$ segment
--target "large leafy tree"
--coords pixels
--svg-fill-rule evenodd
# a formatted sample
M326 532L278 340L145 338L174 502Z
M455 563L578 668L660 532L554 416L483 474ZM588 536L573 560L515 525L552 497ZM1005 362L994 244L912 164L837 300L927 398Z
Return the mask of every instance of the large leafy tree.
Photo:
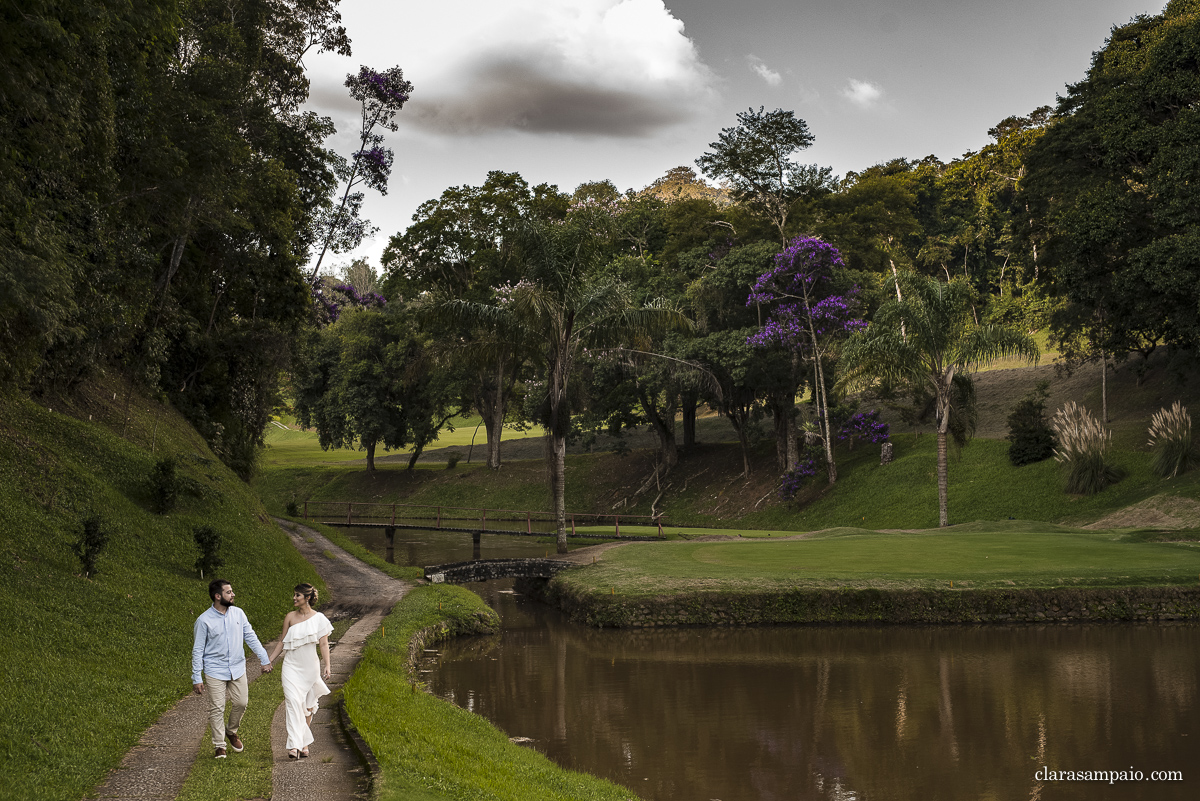
M843 387L865 387L879 381L923 387L936 399L938 506L939 526L948 526L948 439L956 387L976 367L1013 354L1034 361L1038 356L1037 344L1025 333L999 326L975 324L971 311L972 289L962 278L946 282L910 274L901 277L902 300L892 300L880 307L867 329L852 335L844 347L840 361Z
M498 288L510 286L520 280L521 265L513 256L519 226L531 219L560 219L566 212L566 200L554 186L544 184L532 187L517 173L491 171L481 186L465 185L446 189L439 198L420 204L408 229L392 237L382 259L387 270L385 290L392 298L413 298L428 292L440 300L458 299L482 303L494 302ZM432 314L425 323L434 328L443 347L454 350L454 360L474 368L474 405L483 422L487 443L487 465L495 470L501 467L501 436L519 381L530 356L521 346L520 332L497 316L486 326L463 327L458 320L445 321Z
M685 298L698 327L696 337L678 344L680 356L703 365L714 378L718 388L697 383L695 395L704 397L708 404L725 416L738 434L742 449L744 473L749 473L749 449L753 439L754 425L762 407L768 406L774 418L778 460L782 470L795 455L794 414L799 375L791 358L777 349L764 349L748 344L748 338L758 332L768 312L760 303L746 300L756 279L771 268L778 246L762 241L741 245L728 239L698 248L680 260L696 278L687 287Z
M0 170L0 387L40 388L52 384L71 386L93 364L113 359L126 345L146 306L144 298L149 259L143 245L147 232L137 214L129 214L130 171L121 162L123 148L137 134L147 94L160 84L171 58L181 21L177 4L169 2L133 2L122 5L96 0L69 3L35 0L0 5Z
M749 339L758 330L752 326L712 331L683 343L682 352L688 359L704 367L711 379L701 392L709 407L721 414L733 428L738 438L743 464L743 477L750 474L750 453L758 427L757 423L764 401L769 398L771 390L788 384L790 374L786 360L778 358L777 354L750 344ZM790 399L789 410L794 408L794 393Z
M0 9L0 46L6 66L0 85L0 303L0 380L33 389L69 388L101 365L117 366L134 381L165 391L227 462L247 475L295 335L309 313L301 270L314 214L334 188L335 178L323 142L333 129L329 120L301 110L309 89L302 58L314 48L349 52L334 0L221 0L9 4Z
M291 344L311 311L302 271L310 220L335 184L323 140L333 130L329 121L299 110L309 91L301 58L315 35L330 27L329 44L339 48L334 6L322 0L290 0L282 3L197 1L186 3L173 58L150 88L149 112L135 105L139 127L120 154L121 164L130 166L129 212L144 215L145 245L151 256L142 284L131 281L125 290L143 299L144 316L133 332L134 344L127 357L132 372L148 383L161 385L229 465L248 476L277 390L278 376L289 363Z
M1088 74L1061 98L1053 122L1031 152L1027 196L1048 234L1047 257L1066 296L1104 323L1090 328L1100 352L1123 353L1158 342L1191 349L1200 346L1200 147L1200 74L1196 71L1200 43L1200 4L1195 0L1172 0L1159 16L1141 16L1113 30L1104 47L1095 53ZM1075 320L1088 321L1088 314L1074 314Z
M685 331L691 325L685 317L665 304L634 305L627 287L612 276L599 271L604 243L594 232L600 224L594 216L605 212L586 205L563 221L529 222L521 229L518 247L523 278L518 282L503 288L492 303L457 299L442 303L443 313L472 326L496 328L512 332L515 341L531 349L539 373L536 417L551 441L547 460L559 553L566 553L565 474L566 443L571 427L570 387L578 361L586 349L598 350L638 346L655 334L672 328Z
M455 381L454 370L442 369L433 361L429 338L417 330L411 316L393 306L344 312L335 323L314 333L295 380L297 417L302 425L316 427L322 448L358 447L365 451L367 470L375 471L375 456L380 445L386 450L414 446L408 467L412 468L424 447L434 440L447 419L462 412L461 383Z
M792 161L793 154L810 146L815 139L804 120L795 117L794 112L777 109L768 113L761 107L757 112L752 109L737 114L738 125L723 129L717 141L709 144L710 150L695 161L703 173L710 178L728 181L735 199L752 207L766 218L776 229L781 243L786 244L788 219L796 202L802 198L816 196L828 190L831 179L831 168L802 164Z
M861 172L848 174L836 191L821 201L826 213L818 228L822 238L837 246L849 269L894 276L897 272L912 267L912 257L920 243L921 226L916 216L917 199L911 165L902 158Z

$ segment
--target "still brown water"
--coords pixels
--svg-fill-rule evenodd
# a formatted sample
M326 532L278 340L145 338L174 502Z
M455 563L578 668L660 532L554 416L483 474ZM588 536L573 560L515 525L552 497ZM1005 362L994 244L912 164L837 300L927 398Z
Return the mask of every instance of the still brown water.
M434 693L487 718L512 737L521 737L562 766L606 777L653 801L765 801L769 799L1044 799L1192 799L1200 797L1200 706L1200 625L1105 625L906 627L778 627L733 629L596 630L570 624L556 611L491 584L474 586L503 616L502 635L452 640L421 666ZM1142 781L1046 781L1040 770L1142 772ZM1153 771L1181 771L1182 781L1151 780Z

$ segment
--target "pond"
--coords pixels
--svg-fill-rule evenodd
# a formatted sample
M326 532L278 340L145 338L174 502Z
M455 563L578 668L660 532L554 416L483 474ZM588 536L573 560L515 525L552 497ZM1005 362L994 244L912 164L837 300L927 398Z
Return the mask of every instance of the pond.
M420 665L432 692L489 719L502 730L566 767L611 779L647 799L751 800L778 799L1178 799L1198 797L1194 769L1200 735L1196 694L1200 676L1200 627L1193 625L1089 625L907 627L776 627L715 629L595 630L571 624L555 610L513 593L510 584L473 585L502 616L503 632L495 637L454 639ZM1141 771L1143 781L1047 781L1042 771ZM1183 781L1151 781L1152 771L1183 771Z

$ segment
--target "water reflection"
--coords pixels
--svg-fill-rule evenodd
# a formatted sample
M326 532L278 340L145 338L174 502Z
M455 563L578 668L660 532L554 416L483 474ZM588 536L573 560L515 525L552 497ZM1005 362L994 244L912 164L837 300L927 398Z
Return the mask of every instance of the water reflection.
M553 610L488 585L483 593L502 615L506 630L499 636L446 643L430 675L432 691L488 718L511 736L522 736L561 765L613 779L649 799L1079 799L1195 798L1196 778L1185 775L1195 755L1199 628L1195 626L941 627L594 630L568 624ZM1184 770L1183 783L1038 783L1034 774L1042 765L1055 770Z
M609 778L654 801L757 801L771 799L1032 799L1192 799L1198 794L1194 765L1200 733L1196 694L1200 671L1200 627L1193 625L1111 625L990 627L819 627L736 629L595 630L569 624L556 611L512 593L510 581L471 586L502 614L503 635L453 640L421 666L435 693L488 718L512 737L524 737L559 764ZM424 565L470 559L471 538L437 533L419 539L396 533L396 561ZM1176 770L1184 773L1183 782L1038 782L1035 775L1042 766L1055 770ZM484 536L483 557L540 556L553 546L524 538ZM356 538L382 554L384 534L359 529Z

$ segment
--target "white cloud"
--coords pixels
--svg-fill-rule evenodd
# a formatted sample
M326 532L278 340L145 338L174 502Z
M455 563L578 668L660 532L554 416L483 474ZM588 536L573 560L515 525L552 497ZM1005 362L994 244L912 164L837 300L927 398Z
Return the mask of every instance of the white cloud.
M715 79L684 32L684 25L658 0L507 0L501 3L482 0L444 0L421 9L423 34L404 47L405 74L417 87L404 113L405 122L442 133L469 134L500 130L622 137L640 137L691 118L697 110L715 99Z
M754 55L748 55L747 58L750 68L770 86L778 86L782 80L780 73L769 68L762 59Z
M850 78L847 87L841 90L840 94L859 107L866 109L875 106L881 99L884 91L878 86L869 82Z

